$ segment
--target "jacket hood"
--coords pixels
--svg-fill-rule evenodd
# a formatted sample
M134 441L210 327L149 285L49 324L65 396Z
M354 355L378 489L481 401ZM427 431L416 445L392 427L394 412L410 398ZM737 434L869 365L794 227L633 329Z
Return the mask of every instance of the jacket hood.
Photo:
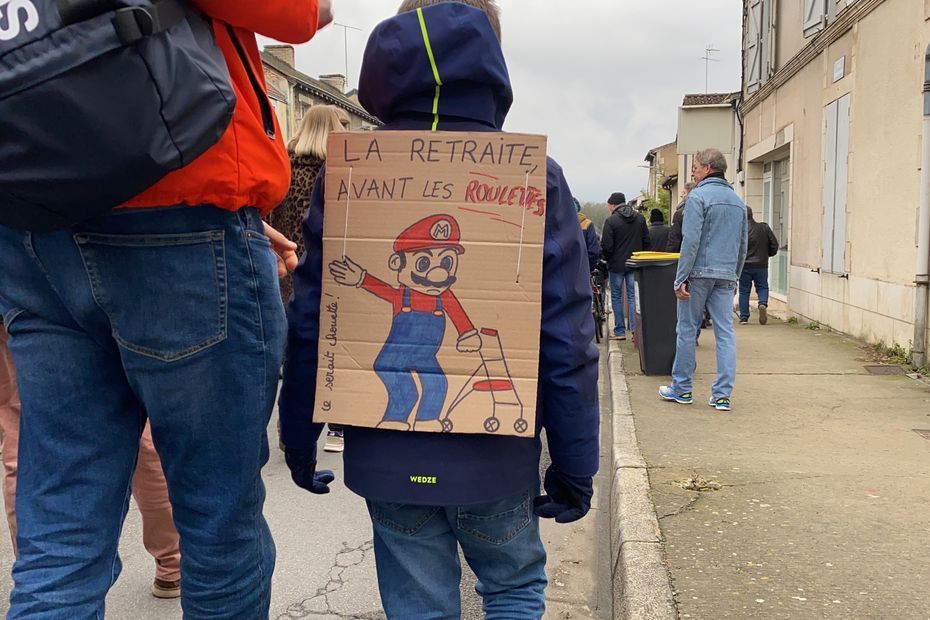
M501 47L484 11L460 3L445 2L414 11L402 13L379 24L370 36L364 55L359 84L359 100L366 110L386 123L405 117L431 117L438 121L433 128L442 129L443 119L477 121L499 131L513 102L511 83Z
M631 221L635 218L636 214L635 210L632 206L628 205L624 205L617 210L617 213L626 220Z

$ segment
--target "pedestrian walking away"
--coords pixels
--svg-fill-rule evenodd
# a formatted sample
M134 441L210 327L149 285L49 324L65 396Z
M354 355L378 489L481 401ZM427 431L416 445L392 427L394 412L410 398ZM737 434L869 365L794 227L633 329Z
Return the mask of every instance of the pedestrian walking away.
M650 211L649 229L651 248L655 250L660 250L667 247L668 243L670 228L666 223L664 213L659 209L655 208Z
M302 228L303 219L309 208L309 201L314 184L326 158L327 141L330 132L349 131L350 119L345 111L335 106L315 105L307 112L296 135L288 145L291 167L291 181L289 190L283 202L266 217L269 224L289 239L297 243L297 255L302 255L304 250ZM341 453L344 447L343 428L338 425L330 425L324 449L328 452ZM293 292L292 278L289 274L280 280L282 300L286 305Z
M579 221L584 237L586 245L590 271L594 273L601 258L601 248L597 233L593 223L582 211L581 203L576 199L572 198L577 212Z
M374 531L375 560L382 604L388 618L461 618L459 548L476 575L486 618L542 618L545 610L546 554L539 532L539 518L553 518L562 523L578 520L588 512L593 492L592 477L598 468L597 352L591 310L590 261L572 195L558 164L548 161L546 231L543 250L541 338L537 419L545 429L552 463L545 476L543 496L538 494L541 439L498 436L416 432L356 427L345 427L345 483L366 500ZM514 98L501 46L498 7L490 0L459 2L405 0L398 15L375 27L365 51L358 94L365 109L386 123L382 130L500 131ZM295 483L314 494L326 494L333 473L316 471L316 442L323 425L312 424L318 359L325 189L322 176L314 191L304 229L307 250L295 274L295 294L289 308L288 352L280 401L285 455ZM423 321L443 320L431 305L418 312L411 300L401 300L410 315L424 314ZM454 242L455 230L441 242ZM417 234L430 239L429 227Z
M306 42L331 17L328 0L197 0L193 3L210 18L214 33L202 42L214 45L226 65L236 99L229 125L206 151L188 165L170 173L117 209L47 233L0 226L0 262L4 270L0 299L22 405L17 481L17 545L9 618L103 618L105 597L121 571L117 547L144 428L149 422L171 496L173 518L181 538L181 603L185 618L267 618L275 550L262 510L265 496L260 470L269 457L266 430L275 399L287 327L277 277L296 264L295 246L260 219L283 200L290 178L287 151L266 94L255 32L289 43ZM175 83L178 94L204 80Z
M749 224L747 258L739 279L739 309L740 323L744 325L748 323L750 316L750 295L755 285L758 300L759 323L764 326L768 321L768 304L769 298L768 267L769 259L777 255L779 248L778 240L772 230L767 223L754 221L752 209L747 207L747 215Z
M650 235L645 218L629 204L625 204L625 196L620 192L612 194L607 203L616 207L614 211L605 221L601 244L603 256L608 265L611 295L614 317L613 339L626 340L626 323L621 289L625 288L629 321L629 331L635 335L635 285L633 272L626 267L626 263L634 252L652 249Z
M339 107L327 105L315 105L310 108L304 117L296 136L289 142L287 147L291 166L291 180L288 192L281 204L266 217L270 225L289 239L297 243L298 256L303 254L302 221L309 207L309 199L316 179L326 157L327 140L330 132L349 131L350 120L348 114ZM292 276L286 275L280 282L283 300L286 305L292 293Z
M745 262L748 240L748 222L746 207L726 180L727 163L724 155L718 149L707 149L696 154L692 166L692 176L697 185L689 195L684 209L682 249L675 284L678 307L676 354L672 372L673 384L659 388L660 398L682 404L693 403L693 376L695 368L696 340L706 305L712 319L716 343L717 373L708 404L719 411L729 411L736 372L736 345L732 311L737 280Z
M679 253L681 249L682 237L682 228L686 201L689 194L694 188L696 184L692 182L687 182L680 196L681 201L676 208L672 216L668 239L666 247L666 252Z

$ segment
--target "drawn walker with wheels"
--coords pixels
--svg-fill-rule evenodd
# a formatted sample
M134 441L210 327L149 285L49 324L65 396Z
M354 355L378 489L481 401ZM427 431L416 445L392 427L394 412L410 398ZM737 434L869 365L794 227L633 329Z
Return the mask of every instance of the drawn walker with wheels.
M483 328L480 332L482 343L480 350L481 364L469 377L453 401L441 422L443 432L451 432L454 426L451 416L457 407L468 398L477 394L490 395L493 404L492 413L483 423L484 429L489 433L496 433L500 428L502 418L508 419L515 418L513 429L520 434L526 433L529 425L524 416L524 406L516 390L502 347L499 332L493 329Z

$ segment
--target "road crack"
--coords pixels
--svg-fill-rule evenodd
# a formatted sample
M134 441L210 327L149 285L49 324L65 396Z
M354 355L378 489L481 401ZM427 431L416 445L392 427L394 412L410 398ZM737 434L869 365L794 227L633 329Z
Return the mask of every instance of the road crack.
M361 565L373 548L373 541L369 540L356 547L352 547L343 542L343 549L337 553L329 572L329 581L323 586L317 589L316 593L311 597L290 605L285 613L278 616L276 620L286 620L319 617L327 617L344 618L350 620L379 620L385 618L384 613L376 612L361 615L340 613L333 608L330 596L339 591L347 584L343 576L347 569Z

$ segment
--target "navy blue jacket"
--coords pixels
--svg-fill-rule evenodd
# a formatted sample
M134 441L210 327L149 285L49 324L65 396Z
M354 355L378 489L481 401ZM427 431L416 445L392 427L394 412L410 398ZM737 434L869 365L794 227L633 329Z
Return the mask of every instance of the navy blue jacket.
M581 223L583 235L586 245L589 265L591 272L595 269L601 257L602 253L600 242L598 238L597 232L593 224L589 219L585 218L585 222Z
M404 432L349 427L345 429L345 474L347 487L369 500L426 505L466 505L496 501L539 484L540 430L544 426L553 464L573 476L591 476L598 470L598 349L591 343L594 335L586 248L568 186L559 166L550 159L547 178L548 203L544 249L541 339L536 438ZM501 48L484 13L459 3L443 3L424 9L425 21L442 80L438 130L500 131L513 97ZM288 355L279 403L283 441L288 448L307 450L315 446L323 426L312 422L317 369L321 287L324 178L322 174L314 189L304 227L306 250L293 279L295 292L289 307ZM434 120L433 109L436 87L417 13L409 11L381 23L372 34L365 53L358 92L363 106L386 123L384 130L430 129ZM412 482L411 477L435 478L435 484Z

